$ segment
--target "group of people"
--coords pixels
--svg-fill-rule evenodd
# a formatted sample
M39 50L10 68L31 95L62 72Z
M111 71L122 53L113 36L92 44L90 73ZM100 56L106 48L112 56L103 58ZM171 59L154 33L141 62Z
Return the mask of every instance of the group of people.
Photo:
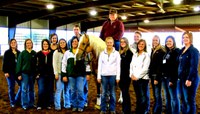
M80 36L76 36L76 31L75 36L68 42L62 38L58 41L58 37L57 34L53 34L50 36L50 40L44 38L41 42L41 51L37 52L33 51L33 43L31 39L26 39L24 43L24 49L21 53L17 48L17 42L14 38L9 41L9 49L5 53L3 59L3 71L8 83L9 91L10 106L14 107L17 105L21 105L24 110L32 108L37 108L38 111L44 108L51 109L53 104L56 110L61 110L62 104L61 106L62 95L63 97L63 107L67 109L72 108L72 111L77 111L82 112L85 105L87 107L87 96L88 90L86 76L88 74L84 67L85 65L84 60L77 61L75 65L74 59ZM38 90L38 98L37 107L35 104L35 92L34 88L35 80L37 80ZM15 82L17 81L19 86L18 92L15 96ZM78 29L78 33L80 32L80 28L76 25L73 29ZM56 85L55 94L54 93L54 84L56 81ZM71 44L68 46L66 45Z
M122 113L127 114L131 114L131 100L129 92L129 88L132 81L136 96L136 114L148 114L150 111L150 95L149 84L150 82L153 90L154 101L153 114L162 114L162 96L161 89L164 88L166 107L166 113L171 114L178 114L181 112L184 114L196 114L196 104L195 99L199 81L198 75L199 51L192 45L193 41L193 37L191 32L184 32L182 36L183 44L185 45L180 51L176 46L175 38L172 36L168 36L165 41L165 47L161 46L159 36L155 35L152 40L152 49L150 57L147 52L147 45L140 32L136 31L134 35L134 43L130 45L127 38L122 37L124 32L124 26L122 22L117 19L117 11L113 9L109 11L109 20L104 23L100 34L100 38L105 41L107 48L99 54L97 80L100 83L102 88L100 108L100 114L105 114L107 110L112 114L116 114L116 95L115 88L118 83L121 90L123 102L122 103ZM81 35L79 26L74 27L75 36L67 42L64 38L58 41L58 37L55 33L51 35L50 40L44 39L41 43L41 51L37 52L33 51L33 43L31 39L26 39L24 45L24 49L21 53L17 48L17 42L15 39L11 39L9 43L10 48L5 52L3 60L3 71L8 82L10 103L11 107L15 107L19 103L24 110L35 107L34 103L35 99L34 84L36 78L38 85L38 95L37 110L40 110L44 108L51 109L53 104L56 110L61 110L61 96L63 96L63 107L69 109L70 107L74 113L74 111L83 112L85 106L87 106L88 100L87 102L88 89L87 78L90 73L90 70L86 70L87 63L84 58L80 60L75 60L75 55L77 51L78 44ZM18 81L19 89L16 95L14 94L15 81ZM56 81L56 88L54 94L54 81ZM109 103L109 109L106 108Z

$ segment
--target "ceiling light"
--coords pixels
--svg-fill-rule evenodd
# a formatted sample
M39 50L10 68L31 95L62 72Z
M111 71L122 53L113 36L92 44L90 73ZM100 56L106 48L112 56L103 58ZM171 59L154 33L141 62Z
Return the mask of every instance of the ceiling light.
M122 16L121 17L122 20L126 20L127 18L128 17L124 15Z
M90 13L90 15L95 16L97 13L97 11L95 10L91 10Z
M145 18L144 23L149 23L149 21L150 20L146 19Z
M46 7L48 9L53 9L54 7L54 5L52 4L47 4Z
M181 4L182 0L173 0L173 2L176 6L177 5Z
M197 7L194 7L194 11L196 12L200 11L200 7L199 6L195 6Z

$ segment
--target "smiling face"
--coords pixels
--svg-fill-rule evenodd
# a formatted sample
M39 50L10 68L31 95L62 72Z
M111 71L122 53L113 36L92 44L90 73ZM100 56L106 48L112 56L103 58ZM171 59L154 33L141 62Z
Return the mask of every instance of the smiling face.
M52 44L56 44L58 40L57 35L53 35L51 39Z
M144 51L145 49L145 45L146 47L145 42L142 41L138 43L138 50L140 51Z
M123 39L121 39L120 42L120 46L123 48L125 48L127 45L126 41Z
M138 42L141 38L140 34L136 33L134 35L134 42L137 43L138 43Z
M154 35L152 42L152 44L154 48L158 46L160 42L159 37L155 36Z
M183 41L184 45L190 45L191 43L191 41L188 35L189 34L184 34L183 37Z
M112 49L114 44L114 41L112 37L108 37L110 38L106 38L105 43L106 41L107 49Z
M16 40L12 40L10 43L10 46L12 49L16 49L17 48L17 44Z
M74 49L78 47L78 39L74 38L76 39L73 39L72 44L72 48L74 48Z
M59 44L61 49L65 49L66 45L66 41L64 40L60 40Z
M172 38L168 38L166 42L166 46L170 49L172 49L174 46L174 40L173 42Z
M43 46L43 50L46 51L49 49L49 45L48 42L44 41L42 45Z
M26 47L26 49L30 50L31 48L32 50L33 44L31 40L27 40L25 43Z

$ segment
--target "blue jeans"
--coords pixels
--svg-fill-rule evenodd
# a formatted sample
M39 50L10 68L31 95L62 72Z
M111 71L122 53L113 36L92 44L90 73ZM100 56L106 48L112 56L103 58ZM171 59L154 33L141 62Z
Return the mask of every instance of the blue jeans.
M54 79L53 75L40 75L40 76L38 80L38 102L37 106L40 107L46 107L50 106L50 95L52 94L51 91L53 84L51 80L52 80L53 77Z
M166 108L166 114L171 114L172 113L171 104L171 99L169 91L169 79L166 77L165 76L162 80L162 84L164 91L165 98Z
M84 107L85 102L84 99L85 101L84 96L84 78L86 77L79 76L77 77L69 77L69 81L71 92L71 99L72 107L75 108L79 108L83 109Z
M136 114L145 114L149 113L150 104L150 100L149 85L149 80L139 79L141 80L133 81L133 84L136 95L136 100L137 98L136 105Z
M10 101L10 105L15 105L16 103L20 103L21 101L21 86L20 81L17 81L18 85L20 86L16 95L15 94L15 83L16 79L15 81L15 75L14 75L10 73L9 72L9 77L6 78L8 85L8 92Z
M181 78L180 82L180 86L181 98L182 104L181 106L182 114L196 114L196 101L195 99L198 86L199 82L199 78L198 77L196 78L192 81L192 85L189 87L188 88L185 84L186 80L182 80Z
M88 80L87 82L86 78L84 78L84 94L85 104L88 103Z
M33 107L34 105L34 79L35 79L33 75L29 75L24 73L22 73L22 77L21 84L22 88L21 97L21 104L23 108Z
M61 77L60 73L59 76L59 77L57 81L56 82L56 88L54 100L55 109L61 109L61 94L63 90L64 86L64 83L60 80L62 80ZM63 98L64 100L64 96L65 96L63 91Z
M112 75L114 76L101 76L102 90L101 106L101 111L105 112L106 111L107 103L106 99L108 94L110 95L110 101L109 105L110 111L115 111L116 105L116 99L115 86L116 76Z
M159 80L157 85L154 85L154 80L152 77L151 82L152 87L153 91L154 101L155 102L154 105L153 110L153 114L161 114L162 112L162 102L161 91L161 87L162 83L161 85L162 82L160 81Z
M120 41L116 41L115 39L114 44L115 48L118 52L119 51L120 43Z
M179 105L180 103L178 95L178 88L177 86L178 80L177 83L173 83L173 85L171 86L169 86L169 80L168 78L164 78L163 81L163 83L162 83L165 95L166 107L166 113L171 114L179 114L180 112L180 105Z
M70 91L71 93L70 89L70 85L69 82L65 82L67 83L64 83L63 96L64 104L64 108L70 108L71 106L71 98Z

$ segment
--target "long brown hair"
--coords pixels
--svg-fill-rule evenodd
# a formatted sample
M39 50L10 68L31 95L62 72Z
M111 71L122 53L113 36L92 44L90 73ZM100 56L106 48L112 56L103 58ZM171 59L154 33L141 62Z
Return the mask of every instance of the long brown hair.
M127 38L124 37L120 39L120 44L121 42L121 40L124 40L126 44L126 46L122 49L121 45L120 45L119 52L120 54L125 53L126 55L126 53L129 48L129 42Z

